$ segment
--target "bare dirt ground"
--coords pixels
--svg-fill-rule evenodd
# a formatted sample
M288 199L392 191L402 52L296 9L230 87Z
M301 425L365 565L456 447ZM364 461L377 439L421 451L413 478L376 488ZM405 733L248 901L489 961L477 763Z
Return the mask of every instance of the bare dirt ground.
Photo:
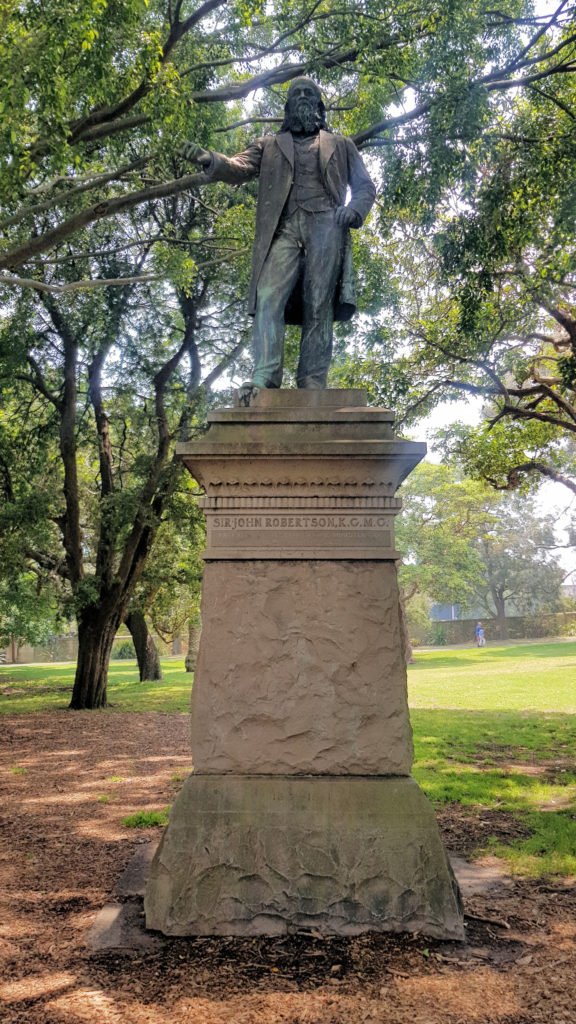
M3 718L1 725L0 882L0 1021L8 1024L284 1024L576 1024L576 885L555 881L507 880L486 895L466 898L467 944L439 943L421 936L369 936L343 940L300 935L279 939L163 939L154 950L90 951L86 935L138 844L158 837L158 830L123 828L122 818L142 808L160 809L170 803L189 768L188 718L184 715L60 712ZM448 847L463 856L490 834L509 841L517 832L516 822L495 812L472 815L452 808L442 812L441 821Z

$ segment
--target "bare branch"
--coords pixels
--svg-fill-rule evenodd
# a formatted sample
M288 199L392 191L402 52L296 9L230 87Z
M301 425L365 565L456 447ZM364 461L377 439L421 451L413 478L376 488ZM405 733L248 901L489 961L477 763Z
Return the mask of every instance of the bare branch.
M242 82L228 85L220 88L191 93L190 98L196 102L221 102L244 98L256 90L286 83L294 78L311 71L316 67L330 68L354 61L360 52L357 47L352 47L346 50L332 50L316 57L311 61L295 64L282 64L277 68L268 70Z
M530 420L535 420L562 428L576 434L576 423L571 423L569 420L563 419L550 413L545 413L534 410L528 410L512 404L505 403L503 407L504 413L512 418L516 418Z
M36 373L28 374L16 371L9 374L3 374L0 378L0 380L20 381L29 385L34 389L45 397L56 409L60 410L61 406L60 400L58 396L49 390L42 376L38 376ZM30 364L31 358L27 357Z
M27 559L34 562L40 567L64 579L71 579L64 560L39 550L31 548L26 548L23 553Z
M576 70L576 61L572 60L564 63L558 64L539 72L514 79L493 81L485 85L486 91L504 91L510 89L529 85L533 83L557 74L572 73Z
M568 402L559 392L555 390L543 381L541 381L541 387L545 396L556 404L576 423L576 410L573 405Z
M17 213L7 218L0 223L0 231L21 222L24 218L42 213L87 191L113 181L120 180L125 174L138 169L144 167L151 156L144 156L108 173L89 176L85 182L75 187L58 193L50 198L28 207L24 207Z
M553 94L549 93L535 85L532 84L527 87L532 91L540 95L554 104L568 116L571 120L576 122L576 116L565 103Z
M208 180L205 174L196 172L159 185L146 188L98 202L60 223L57 227L3 252L0 257L0 269L11 269L21 265L32 257L53 247L82 228L101 219L112 216L146 202L178 194L198 185L205 184Z
M358 148L360 148L373 137L384 131L401 126L418 118L429 112L432 106L432 101L426 101L407 113L386 119L376 123L364 130L355 134L352 138Z
M132 116L108 122L85 130L80 137L74 140L76 143L80 141L84 143L92 142L101 138L107 138L120 133L150 122L150 115L142 113L133 115Z
M545 61L550 59L572 45L576 40L576 34L572 34L564 38L553 48L537 54L535 57L524 60L519 64L519 67L526 68L537 64L541 64Z
M0 286L23 287L29 288L45 294L59 295L75 291L86 290L116 286L123 286L161 280L160 276L149 274L151 275L139 275L132 277L103 279L99 278L70 282L61 285L51 284L31 278L9 277L0 275Z
M521 64L522 60L533 48L541 37L556 23L559 16L569 0L562 0L559 6L547 22L543 23L526 45L503 70L503 74L509 74Z
M239 341L230 352L226 354L220 362L207 376L202 383L201 387L205 391L209 390L214 382L215 382L235 359L239 356L246 346L249 338L249 331L246 335L240 342Z
M158 241L165 241L170 244L185 244L183 240L174 239L158 234L142 238L138 238L110 248L94 249L74 253L74 261L97 259L101 257L111 257L135 248L147 247L149 252L150 245ZM61 264L68 264L70 261L70 254L48 258L42 258L42 266L57 266ZM201 242L195 243L193 244L201 244Z
M446 382L442 381L437 383L427 391L425 395L409 406L403 417L402 417L396 421L396 428L403 424L414 412L424 404L435 394L444 387Z
M509 392L503 382L489 365L486 360L474 359L462 355L453 351L437 342L431 340L425 335L416 332L433 348L435 348L448 358L473 367L480 370L488 376L492 381L495 387L495 393L508 398ZM497 331L496 337L501 332Z

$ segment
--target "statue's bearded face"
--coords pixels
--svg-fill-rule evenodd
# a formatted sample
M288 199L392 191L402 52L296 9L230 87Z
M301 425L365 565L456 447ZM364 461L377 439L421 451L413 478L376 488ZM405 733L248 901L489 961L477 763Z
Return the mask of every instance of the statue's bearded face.
M296 134L311 134L320 130L322 120L319 107L318 93L310 83L297 83L290 91L286 105L285 123L290 131Z

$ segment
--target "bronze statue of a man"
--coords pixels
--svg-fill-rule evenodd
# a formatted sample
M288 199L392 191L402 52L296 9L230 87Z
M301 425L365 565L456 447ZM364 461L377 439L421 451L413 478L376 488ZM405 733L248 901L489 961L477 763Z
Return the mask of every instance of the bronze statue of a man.
M360 228L375 199L375 187L352 140L328 132L322 95L315 82L305 77L294 79L288 91L284 121L278 134L258 138L243 152L229 158L191 143L184 150L186 158L202 166L209 180L238 184L259 176L259 186L249 305L249 312L255 317L253 342L254 368L251 386L258 388L280 388L282 380L285 322L302 325L297 381L298 388L325 388L332 351L332 321L350 319L356 307L349 228ZM347 188L352 196L346 205Z

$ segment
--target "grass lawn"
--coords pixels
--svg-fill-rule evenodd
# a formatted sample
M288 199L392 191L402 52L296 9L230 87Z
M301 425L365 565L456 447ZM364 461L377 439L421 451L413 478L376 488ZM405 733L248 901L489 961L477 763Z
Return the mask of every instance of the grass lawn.
M576 875L576 641L449 651L416 652L416 662L409 670L409 694L415 743L414 776L437 807L456 802L476 816L485 809L515 815L527 825L532 835L511 845L487 842L493 854L506 859L509 869L520 874L540 875L546 873ZM164 682L140 684L135 662L113 662L109 677L109 698L112 708L95 714L131 711L188 712L192 676L184 671L182 660L163 662ZM75 666L67 665L4 667L0 671L0 713L14 713L66 708L69 701Z
M507 860L509 869L520 874L538 875L549 873L576 875L576 642L416 653L416 663L409 669L409 697L415 744L414 776L435 805L458 803L476 813L484 809L497 809L520 817L533 833L529 838L507 846L494 842L490 851Z
M576 641L510 646L415 652L416 663L409 668L410 707L449 708L471 710L526 710L576 713Z
M163 682L140 683L135 659L111 662L108 680L108 698L111 706L104 711L94 712L106 714L117 711L155 711L169 713L189 711L190 697L193 675L184 671L183 660L162 660ZM66 709L71 696L76 666L70 662L50 665L34 666L18 666L6 665L0 671L0 713L16 713Z

